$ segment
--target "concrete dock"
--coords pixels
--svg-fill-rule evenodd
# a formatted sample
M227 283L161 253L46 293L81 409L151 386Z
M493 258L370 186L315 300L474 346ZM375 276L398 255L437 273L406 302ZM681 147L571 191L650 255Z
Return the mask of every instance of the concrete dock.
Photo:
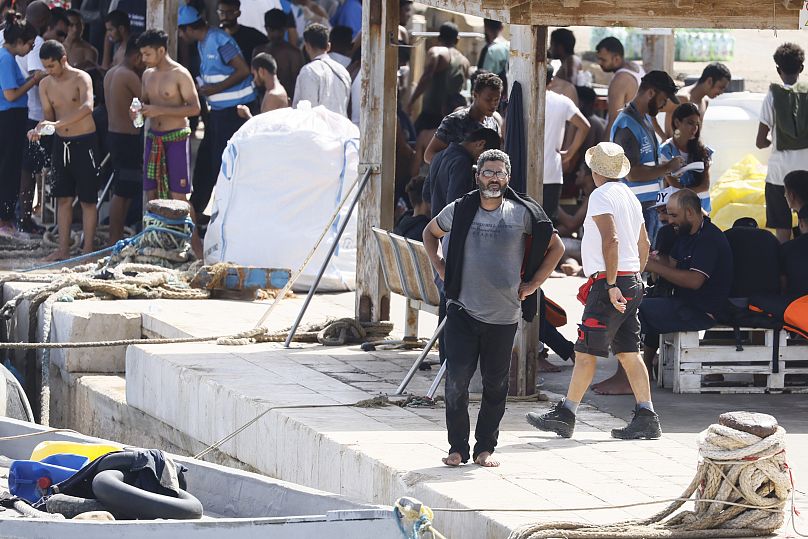
M633 407L631 397L597 397L590 394L580 409L575 437L567 441L532 429L522 419L527 411L548 409L550 402L509 401L497 450L502 466L492 470L469 464L452 470L439 462L448 449L442 408L399 407L365 408L347 406L380 394L392 394L417 355L418 351L361 351L358 346L329 347L295 344L288 350L276 343L239 346L208 344L143 345L118 348L53 351L51 374L51 423L130 444L162 448L191 456L273 407L257 421L206 458L363 501L388 504L403 495L414 496L433 508L478 509L472 512L436 512L435 526L451 538L505 538L514 527L532 521L574 520L604 523L651 515L666 504L617 509L583 510L589 508L648 502L676 497L688 486L697 469L697 434L717 419L718 413L739 408L772 413L788 431L789 460L798 490L808 474L808 399L803 395L672 395L669 390L656 390L655 397L665 433L660 441L612 441L608 430L623 425ZM253 327L270 302L138 300L108 302L84 300L54 306L52 341L91 341L115 338L208 336L235 333ZM316 295L303 324L353 314L353 293ZM571 339L581 310L574 298L579 279L551 279L544 290L567 309L571 323L563 330ZM270 330L282 330L292 323L303 297L285 299L269 320ZM545 375L545 389L552 402L565 388L572 367L564 364L561 373ZM407 390L414 395L424 395L438 369L418 372ZM403 299L394 296L391 308L398 335L403 328ZM437 317L421 313L419 335L430 336ZM8 282L3 289L4 301L34 285ZM797 508L808 508L804 492L796 491ZM606 360L599 371L599 379L615 367ZM18 314L18 333L27 317L23 309ZM797 519L798 530L808 528L802 517ZM472 423L478 408L472 403Z

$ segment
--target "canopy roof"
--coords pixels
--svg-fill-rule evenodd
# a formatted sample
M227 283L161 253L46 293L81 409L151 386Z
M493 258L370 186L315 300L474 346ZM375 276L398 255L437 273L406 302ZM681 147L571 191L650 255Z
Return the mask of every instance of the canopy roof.
M545 0L430 0L419 0L420 3L441 9L495 19L512 24L562 26L694 28L797 29L801 2L797 0Z

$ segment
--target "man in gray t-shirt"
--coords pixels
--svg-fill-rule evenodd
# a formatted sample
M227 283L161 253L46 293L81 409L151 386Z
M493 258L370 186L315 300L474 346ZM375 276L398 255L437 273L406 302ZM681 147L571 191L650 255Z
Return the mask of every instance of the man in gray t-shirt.
M530 217L526 208L506 199L495 209L489 210L479 207L469 230L464 249L464 262L459 300L448 300L448 304L456 304L477 320L490 324L504 325L517 323L520 315L520 301L518 292L521 281L520 271L524 256L525 236L530 234ZM452 202L437 215L437 224L446 233L451 232L456 202Z
M426 250L436 271L445 282L448 305L444 330L447 370L445 391L447 428L450 447L449 454L443 461L445 465L456 466L469 461L468 385L479 361L484 391L475 431L474 462L487 468L500 465L492 456L496 445L500 421L504 415L513 342L524 301L533 294L550 274L563 254L563 243L552 232L552 225L540 207L532 200L518 196L509 188L510 164L507 154L498 150L488 150L479 156L476 179L479 191L468 194L445 207L427 226L423 235ZM446 261L438 254L440 238L447 242L448 276ZM526 258L527 236L532 236L530 253ZM522 267L530 268L522 279Z

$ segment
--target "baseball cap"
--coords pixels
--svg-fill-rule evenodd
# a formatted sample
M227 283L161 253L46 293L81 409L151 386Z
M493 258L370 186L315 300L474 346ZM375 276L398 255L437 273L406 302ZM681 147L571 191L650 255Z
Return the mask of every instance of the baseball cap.
M198 21L202 18L198 10L192 6L184 4L179 7L178 16L178 26L187 25L194 23Z
M675 104L681 103L676 95L678 88L668 73L660 70L655 70L647 73L641 80L641 83L652 87L667 94L670 100Z
M669 199L671 195L680 189L673 187L667 187L657 193L657 198L654 207L655 208L667 205Z

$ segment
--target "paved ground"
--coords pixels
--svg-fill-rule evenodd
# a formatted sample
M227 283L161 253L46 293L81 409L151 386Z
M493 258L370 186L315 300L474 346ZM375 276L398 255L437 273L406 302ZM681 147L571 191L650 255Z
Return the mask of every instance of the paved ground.
M806 415L808 400L804 395L674 395L668 390L656 390L654 397L666 432L661 440L628 442L611 440L609 430L629 419L632 403L631 397L598 397L588 394L579 412L579 425L572 440L564 440L534 430L522 419L528 410L546 410L550 403L508 402L497 453L504 465L491 471L472 466L449 470L438 461L445 448L443 408L406 408L421 420L385 411L361 410L364 419L346 422L338 413L332 422L326 419L331 410L316 414L329 425L321 430L403 475L406 481L420 482L458 506L494 509L502 507L540 509L598 507L678 497L694 476L697 464L696 436L725 411L743 409L773 413L788 430L788 450L798 488L801 478L808 477L803 467L808 460L808 435ZM366 393L392 393L418 354L414 351L379 351L365 354L356 347L296 348L285 357ZM487 511L488 531L479 537L500 537L501 530L534 520L572 519L601 523L652 515L660 506L649 506L618 510L540 513ZM562 330L572 338L576 321L581 313L573 294L581 279L554 279L545 287L549 295L566 306L571 323ZM317 296L305 320L314 322L352 310L352 294ZM549 395L553 401L565 390L571 370L568 366L561 373L545 376ZM425 393L438 369L418 373L407 390L419 396ZM157 318L183 317L187 333L196 333L191 309L181 313L154 313ZM403 302L394 296L391 308L398 329L402 328ZM421 315L420 335L429 335L434 327L435 316ZM801 492L797 493L797 507L808 509L808 498ZM604 361L598 376L609 374L615 365ZM203 332L212 331L215 320L207 317ZM245 317L244 309L239 316L227 317L228 323ZM471 404L471 417L476 417L477 404ZM249 311L255 317L256 306L251 304ZM808 527L800 518L797 526ZM292 301L284 310L292 310Z

